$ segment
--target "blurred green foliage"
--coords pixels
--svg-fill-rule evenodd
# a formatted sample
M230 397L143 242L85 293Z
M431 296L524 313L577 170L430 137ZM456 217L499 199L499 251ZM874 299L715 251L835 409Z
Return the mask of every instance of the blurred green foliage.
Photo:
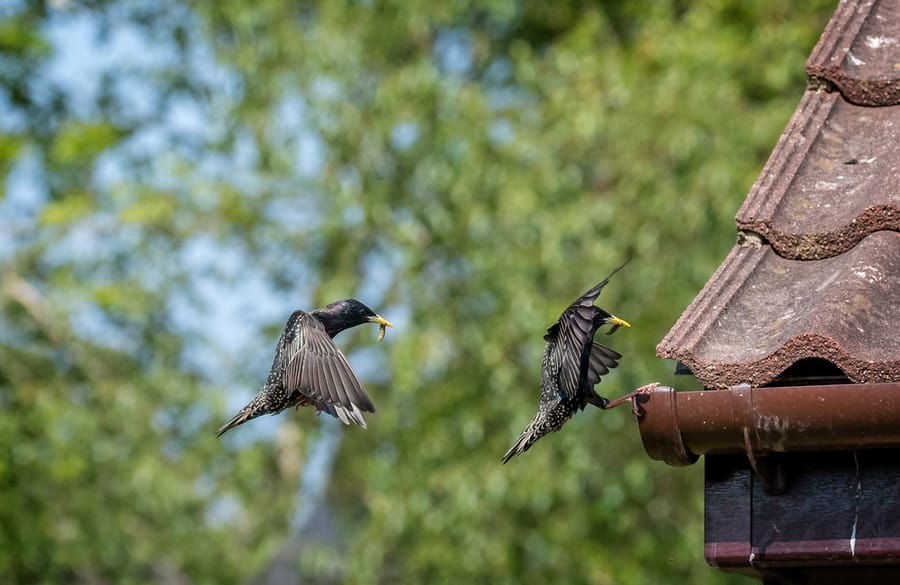
M500 0L327 2L170 0L151 7L135 2L17 3L0 11L0 171L5 175L0 308L0 573L16 583L244 583L261 577L293 538L302 548L286 560L292 575L311 583L738 583L702 561L702 468L672 469L647 459L629 413L588 411L505 467L498 460L537 407L542 334L564 306L628 257L634 260L603 293L600 303L635 326L603 340L626 356L597 389L611 397L652 380L691 387L653 354L655 346L732 246L736 211L804 91L803 63L834 8L834 2ZM291 534L301 470L319 427L311 412L292 412L251 424L279 428L276 440L214 439L212 432L228 414L223 393L239 388L248 398L261 380L276 330L304 295L309 307L355 295L400 326L375 350L372 331L347 333L338 344L368 351L380 374L366 381L378 409L366 430L347 428L325 498L334 535ZM198 242L234 263L233 270L202 270L223 298L251 273L293 303L261 323L265 348L246 348L230 371L215 338L228 337L228 322L185 328L177 298L201 316L210 299L197 288L199 265L189 259ZM107 74L96 94L76 103L45 69L56 53L46 31L83 17L98 23L97 44L127 26L168 59ZM142 146L139 138L166 125L167 114L187 104L203 128ZM36 204L12 204L12 170L28 158L38 165ZM185 357L199 348L224 362L212 369L238 373L229 385ZM151 106L139 107L116 83L132 83ZM103 174L113 159L119 172Z

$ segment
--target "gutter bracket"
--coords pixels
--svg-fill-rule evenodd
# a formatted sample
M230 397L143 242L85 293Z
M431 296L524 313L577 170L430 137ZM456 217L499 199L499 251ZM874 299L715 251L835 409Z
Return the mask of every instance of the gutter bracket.
M753 437L758 439L756 419L758 414L754 406L754 390L748 383L731 387L732 408L735 420L742 420L743 449L752 469L762 482L765 492L770 495L781 495L787 491L786 471L784 465L776 454L768 453L757 449Z
M744 426L745 453L752 469L762 482L764 490L768 495L780 495L786 493L787 489L787 475L784 463L779 458L776 454L756 454L749 440L749 434L748 429Z

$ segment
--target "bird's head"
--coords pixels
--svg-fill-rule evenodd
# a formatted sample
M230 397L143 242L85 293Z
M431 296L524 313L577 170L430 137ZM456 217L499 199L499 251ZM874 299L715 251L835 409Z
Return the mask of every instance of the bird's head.
M631 327L630 323L604 311L601 320L601 324L604 325L609 324L613 326L607 333L607 335L611 335L620 327Z
M378 315L363 303L354 299L346 299L331 303L322 309L314 311L314 315L322 322L328 334L333 337L343 330L367 323L373 323L380 326L379 341L383 339L386 327L394 327L390 322Z

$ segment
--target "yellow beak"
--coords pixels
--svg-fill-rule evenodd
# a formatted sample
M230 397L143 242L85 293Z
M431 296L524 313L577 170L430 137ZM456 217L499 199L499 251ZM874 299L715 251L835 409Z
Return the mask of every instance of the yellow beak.
M393 328L392 324L381 316L375 315L368 320L371 322L377 324L383 327L388 327Z
M620 327L631 327L630 323L624 320L617 317L611 315L607 322L608 324L612 324L613 326L607 333L607 335L611 335Z
M376 315L368 319L373 323L378 324L380 328L378 337L376 341L382 341L384 338L387 326L393 328L392 324L381 316Z
M609 323L619 327L631 327L630 323L624 320L614 316L613 315L609 321Z

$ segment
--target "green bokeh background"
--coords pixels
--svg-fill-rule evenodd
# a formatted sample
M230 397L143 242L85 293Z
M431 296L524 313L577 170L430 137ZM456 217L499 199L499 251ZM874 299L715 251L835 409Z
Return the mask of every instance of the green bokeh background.
M397 1L168 1L14 2L0 9L0 279L0 581L15 583L745 583L703 563L702 466L678 469L648 460L629 412L588 410L506 467L498 460L536 409L543 332L564 306L628 257L633 259L604 292L600 304L634 325L602 340L626 356L597 389L611 397L653 380L695 389L694 379L676 379L654 348L733 245L735 213L805 90L804 63L835 6L834 1L799 2ZM366 429L325 426L308 410L257 420L217 440L212 433L262 382L279 329L293 308L310 308L355 295L398 326L377 346L373 327L338 337L379 408ZM126 50L112 41L125 33L138 39L89 93L59 79L92 71L91 54ZM325 436L340 440L320 498L304 492L302 473ZM51 64L80 47L58 42L59 32L88 23L94 52L63 72ZM297 521L304 500L316 503L312 521Z

